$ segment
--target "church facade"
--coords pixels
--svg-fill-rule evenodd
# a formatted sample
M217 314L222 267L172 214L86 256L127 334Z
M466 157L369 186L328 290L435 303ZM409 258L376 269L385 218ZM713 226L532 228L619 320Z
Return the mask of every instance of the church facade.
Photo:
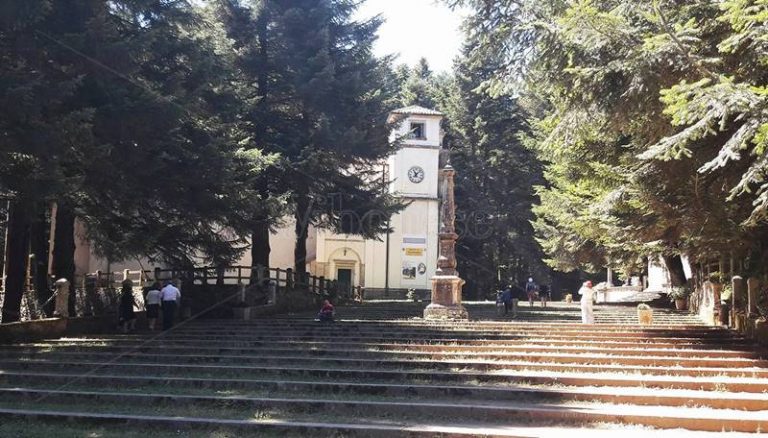
M440 155L442 140L441 122L444 115L437 111L417 106L411 106L391 111L390 120L400 121L391 134L390 141L399 141L399 149L382 164L382 176L387 180L390 193L402 199L408 206L390 219L391 232L382 235L377 239L364 239L358 236L336 233L310 226L307 242L307 269L311 274L338 281L341 287L364 287L368 298L386 296L389 290L396 297L408 289L427 290L431 288L430 278L435 274L438 251L439 200L438 196ZM293 267L294 223L289 220L271 236L270 266L284 269ZM250 266L249 253L238 264Z

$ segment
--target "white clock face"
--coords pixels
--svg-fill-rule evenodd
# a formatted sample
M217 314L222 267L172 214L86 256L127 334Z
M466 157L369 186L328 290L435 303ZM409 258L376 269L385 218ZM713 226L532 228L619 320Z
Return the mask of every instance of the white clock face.
M415 167L411 167L408 171L408 177L411 182L415 183L419 183L424 180L425 174L424 170L421 167L417 166L413 166Z

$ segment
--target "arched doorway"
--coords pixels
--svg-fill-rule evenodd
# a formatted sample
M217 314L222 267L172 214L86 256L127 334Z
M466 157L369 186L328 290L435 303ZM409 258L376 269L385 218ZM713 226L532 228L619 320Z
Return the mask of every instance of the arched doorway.
M344 247L336 250L331 253L327 260L327 277L337 281L340 295L351 296L354 287L363 285L363 277L362 279L363 268L362 259L356 251L348 247Z

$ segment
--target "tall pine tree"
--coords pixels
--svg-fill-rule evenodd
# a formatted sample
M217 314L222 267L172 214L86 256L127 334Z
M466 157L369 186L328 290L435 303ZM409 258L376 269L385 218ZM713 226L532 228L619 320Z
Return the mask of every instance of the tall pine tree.
M225 0L218 2L220 16L226 17L227 34L234 42L238 58L235 62L242 75L242 96L247 100L243 108L242 126L250 145L281 156L280 162L264 179L257 181L261 199L269 199L282 191L290 193L290 207L295 224L296 242L294 254L296 272L302 275L306 272L306 242L310 225L324 226L351 233L374 236L385 230L387 217L400 207L387 193L379 180L372 177L381 159L390 153L385 87L386 63L373 57L372 46L379 20L356 22L351 17L358 3L345 0L311 0L258 2ZM268 210L255 218L253 231L254 261L268 262Z

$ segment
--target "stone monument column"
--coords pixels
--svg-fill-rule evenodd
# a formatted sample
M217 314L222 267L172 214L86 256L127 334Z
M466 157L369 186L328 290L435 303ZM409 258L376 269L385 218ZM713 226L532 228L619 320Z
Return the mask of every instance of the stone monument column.
M436 275L432 279L431 302L424 310L424 319L468 319L468 313L461 303L461 297L462 287L465 282L458 275L456 268L455 243L458 237L455 231L455 216L454 183L455 170L448 164L442 169L441 190L442 203L440 214L439 243L439 252Z

